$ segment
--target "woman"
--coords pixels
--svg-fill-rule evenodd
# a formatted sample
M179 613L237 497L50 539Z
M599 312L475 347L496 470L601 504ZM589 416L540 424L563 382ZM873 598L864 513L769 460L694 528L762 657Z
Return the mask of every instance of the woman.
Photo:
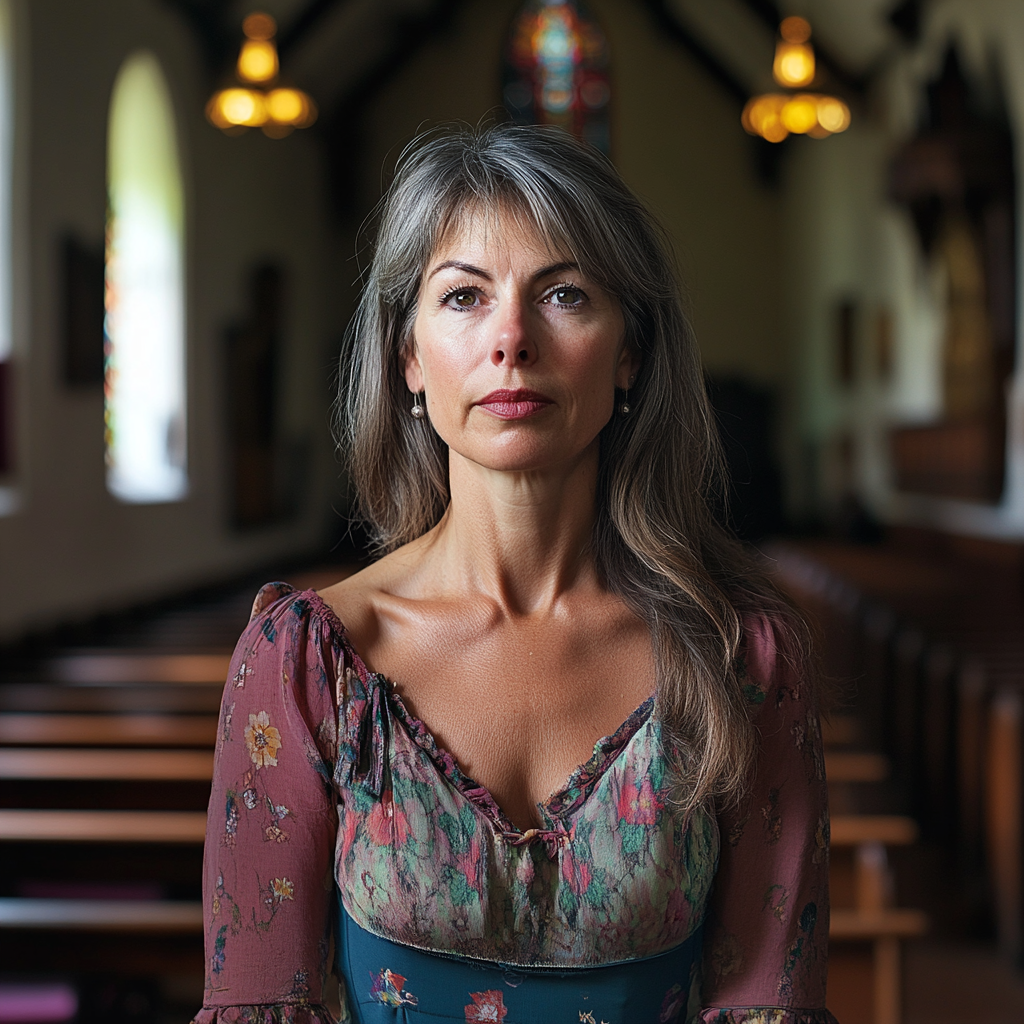
M686 1020L825 1024L828 822L816 698L802 672L804 630L756 564L715 522L709 507L719 487L717 446L696 351L660 233L606 160L556 130L498 127L430 136L405 152L383 206L375 254L350 338L343 396L351 475L384 557L321 595L272 584L259 594L225 693L207 840L206 875L208 990L198 1021L328 1021L321 993L331 951L342 985L342 1020L644 1023Z

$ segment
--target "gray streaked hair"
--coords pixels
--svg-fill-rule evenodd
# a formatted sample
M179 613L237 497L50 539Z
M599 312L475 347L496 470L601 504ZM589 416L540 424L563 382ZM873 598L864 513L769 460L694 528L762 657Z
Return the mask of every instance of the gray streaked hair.
M448 449L427 420L410 417L404 364L423 274L437 247L469 217L482 213L527 224L555 251L566 253L621 304L628 344L641 364L630 394L631 416L610 418L600 437L598 504L592 551L605 584L649 625L657 668L657 710L678 777L679 802L688 810L714 797L730 803L742 796L755 756L754 731L741 682L742 617L749 612L769 617L780 654L801 667L808 662L808 630L753 556L719 524L713 506L725 498L725 474L693 330L683 306L669 244L662 230L605 157L556 128L500 125L477 128L446 128L421 135L400 155L394 179L379 207L376 242L359 305L348 330L342 366L337 425L359 511L381 552L390 551L435 527L449 504Z

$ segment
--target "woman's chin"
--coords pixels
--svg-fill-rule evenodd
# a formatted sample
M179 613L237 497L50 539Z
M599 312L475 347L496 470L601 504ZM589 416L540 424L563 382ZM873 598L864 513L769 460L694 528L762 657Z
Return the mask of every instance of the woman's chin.
M586 459L591 448L596 457L596 444L592 442L581 447L564 445L564 438L561 443L539 443L537 438L529 439L523 438L511 443L495 443L467 446L460 450L450 445L452 455L494 473L520 474L525 473L569 475Z

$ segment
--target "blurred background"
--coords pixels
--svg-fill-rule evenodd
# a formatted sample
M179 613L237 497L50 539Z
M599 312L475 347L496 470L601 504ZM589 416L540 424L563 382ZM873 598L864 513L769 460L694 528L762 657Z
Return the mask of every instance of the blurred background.
M557 123L605 151L665 225L675 248L734 479L728 517L820 627L824 668L843 687L843 706L824 726L833 822L830 1006L842 1024L999 1024L1024 1018L1024 378L1018 365L1021 342L1018 141L1024 132L1024 2L1012 0L401 0L0 0L0 904L0 1021L186 1022L201 1003L204 972L199 876L216 713L228 658L258 585L272 578L319 589L366 558L329 430L339 348L368 255L363 223L380 197L399 151L419 130L456 119Z

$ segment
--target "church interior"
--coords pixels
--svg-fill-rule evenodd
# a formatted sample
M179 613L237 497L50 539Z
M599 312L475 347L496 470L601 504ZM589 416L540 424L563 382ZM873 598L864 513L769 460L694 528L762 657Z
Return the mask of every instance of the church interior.
M200 870L217 712L229 657L258 587L271 579L320 590L368 559L332 435L340 350L368 259L369 225L399 153L419 132L453 122L557 123L603 151L665 226L677 259L733 481L726 516L741 539L758 547L819 633L823 667L843 693L840 708L822 724L832 820L829 1006L841 1024L997 1024L1024 1019L1024 328L1019 141L1024 142L1024 4L1014 0L13 0L0 1L0 864L0 1021L186 1023L201 1004L204 975Z

